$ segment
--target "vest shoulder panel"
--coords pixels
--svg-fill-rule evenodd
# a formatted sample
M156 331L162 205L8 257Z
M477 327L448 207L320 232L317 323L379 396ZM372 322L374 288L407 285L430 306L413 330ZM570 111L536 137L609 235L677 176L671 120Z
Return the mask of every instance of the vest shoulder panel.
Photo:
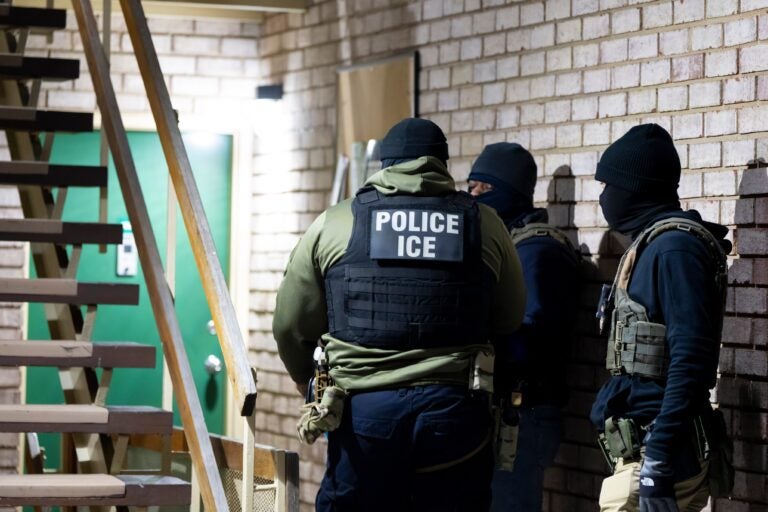
M690 233L704 243L717 270L714 278L724 306L727 277L727 270L725 254L717 239L702 225L689 219L673 217L656 222L639 235L622 257L613 284L609 301L612 309L610 330L606 355L606 368L614 375L621 374L638 375L658 379L665 379L669 363L669 358L666 341L666 325L650 321L645 306L631 299L628 290L635 264L643 250L655 239L664 233L675 230Z

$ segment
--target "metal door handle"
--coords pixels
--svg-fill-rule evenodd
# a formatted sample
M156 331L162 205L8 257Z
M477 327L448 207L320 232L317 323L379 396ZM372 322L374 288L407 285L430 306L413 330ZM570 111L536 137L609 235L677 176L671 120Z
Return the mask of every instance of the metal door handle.
M221 361L216 355L210 354L206 359L204 363L205 368L206 372L210 375L214 375L222 371L223 366Z

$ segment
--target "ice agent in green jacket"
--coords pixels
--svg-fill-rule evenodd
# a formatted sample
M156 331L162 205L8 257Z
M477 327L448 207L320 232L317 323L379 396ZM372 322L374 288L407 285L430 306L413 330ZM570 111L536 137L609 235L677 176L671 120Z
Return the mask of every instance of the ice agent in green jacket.
M445 135L434 122L408 118L392 127L381 144L383 170L371 177L355 197L327 210L312 224L292 254L278 294L273 329L281 358L300 389L314 373L313 355L321 338L332 382L331 394L308 407L323 416L328 432L328 466L316 501L317 510L486 510L489 505L493 457L490 443L489 384L486 372L493 354L492 341L515 332L522 319L525 294L520 264L504 224L490 208L475 203L468 194L458 193L447 169L448 151Z

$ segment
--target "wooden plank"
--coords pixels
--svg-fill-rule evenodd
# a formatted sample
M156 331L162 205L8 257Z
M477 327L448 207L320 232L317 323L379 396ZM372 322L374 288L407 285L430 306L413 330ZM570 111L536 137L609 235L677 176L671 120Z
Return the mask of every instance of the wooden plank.
M51 475L0 475L0 506L134 506L139 507L154 506L185 506L190 504L190 484L175 477L152 475L73 475L53 474ZM35 495L21 496L9 496L9 494L22 494L16 490L25 487L35 487ZM61 494L69 494L69 496L58 496ZM122 491L117 491L120 484Z
M254 477L273 480L278 477L277 468L277 454L283 454L286 458L286 477L293 482L293 485L298 486L298 455L294 452L281 450L265 445L255 444L254 455ZM217 467L243 471L243 445L239 440L213 434L210 437L216 461ZM129 446L161 452L163 447L160 440L156 436L138 435L131 435ZM183 430L175 426L171 440L171 450L175 452L184 452L189 451Z
M17 7L13 6L5 13L0 13L0 26L42 28L52 28L61 29L66 28L66 10L60 9L31 8L27 7Z
M115 406L103 407L79 404L67 405L46 405L30 404L12 405L0 404L0 432L50 432L115 434L119 433L158 434L169 434L172 430L173 416L171 412L149 406Z
M249 366L247 352L216 249L177 121L144 13L140 2L136 0L121 0L122 9L147 93L175 190L179 205L217 333L227 369L227 375L242 416L252 416L257 393L255 370Z
M6 428L11 424L34 424L39 423L76 424L80 423L89 424L106 424L110 415L106 408L89 405L56 405L24 404L0 404L0 424ZM48 427L44 425L40 426L44 429ZM44 430L48 432L52 430Z
M46 366L63 367L80 366L94 368L154 368L156 353L154 346L130 342L101 342L97 343L67 340L6 340L0 342L0 366Z
M306 12L308 5L308 0L246 0L238 5L238 0L225 0L218 2L214 0L141 0L148 15L180 16L185 18L208 17L217 17L234 18L250 22L260 22L266 12ZM44 7L47 0L14 0L14 5L34 7ZM70 0L54 0L54 6L58 8L67 8L70 4ZM102 9L103 2L96 2L93 9L98 12ZM117 4L118 0L114 0L112 4Z
M0 219L0 241L18 241L41 242L64 244L122 244L122 226L118 224L82 223L64 222L56 220L40 219Z
M173 300L166 283L158 246L152 228L114 90L111 82L109 65L99 38L98 26L89 0L73 0L73 5L99 108L102 115L102 129L106 132L129 217L139 250L139 256L155 318L176 393L176 399L184 428L190 443L193 464L201 483L202 497L207 510L228 510L228 505L220 475L216 466L201 406L186 351Z
M112 497L125 495L125 483L116 477L98 474L85 476L81 475L68 475L4 475L0 481L0 497L7 498L26 498L47 496L54 497L78 498L87 497Z
M38 79L51 81L58 80L73 80L78 78L80 74L80 64L78 60L70 59L26 57L16 54L0 54L0 77L14 79Z
M59 303L80 305L93 304L105 304L134 305L138 304L139 294L139 286L131 284L99 283L80 283L72 279L63 279L51 278L37 279L8 278L0 280L0 301L13 302Z
M104 187L107 183L107 168L100 166L57 165L39 161L12 161L8 162L0 162L0 184L55 186L60 187L72 186L79 187Z
M40 110L29 107L16 107L0 106L0 129L13 130L44 131L79 132L93 131L93 112L70 112L47 110Z

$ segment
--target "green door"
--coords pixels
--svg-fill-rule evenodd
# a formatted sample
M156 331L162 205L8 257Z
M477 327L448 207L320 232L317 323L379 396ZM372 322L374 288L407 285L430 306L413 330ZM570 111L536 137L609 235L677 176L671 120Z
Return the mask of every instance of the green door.
M99 306L92 338L97 341L134 341L157 346L157 363L154 369L115 369L107 404L162 406L162 348L140 266L135 276L119 276L117 270L117 248L110 245L106 254L99 254L97 246L84 246L77 276L79 281L131 283L140 285L140 302L138 306ZM209 376L204 363L210 354L223 361L217 337L209 332L210 314L181 216L177 213L176 284L176 309L208 429L214 433L224 433L226 369ZM204 133L187 133L184 139L225 275L228 275L232 146L232 136ZM128 136L152 225L163 259L165 259L168 173L158 135L153 132L130 132ZM51 163L97 165L99 157L99 133L56 135ZM55 368L29 368L27 375L27 403L62 403L63 396ZM73 189L68 192L63 218L69 221L98 221L98 189ZM119 223L128 219L114 166L110 164L108 223ZM29 304L29 340L50 338L42 304ZM55 468L59 465L59 435L41 435L41 443L48 453L46 467ZM174 406L175 425L182 424Z

